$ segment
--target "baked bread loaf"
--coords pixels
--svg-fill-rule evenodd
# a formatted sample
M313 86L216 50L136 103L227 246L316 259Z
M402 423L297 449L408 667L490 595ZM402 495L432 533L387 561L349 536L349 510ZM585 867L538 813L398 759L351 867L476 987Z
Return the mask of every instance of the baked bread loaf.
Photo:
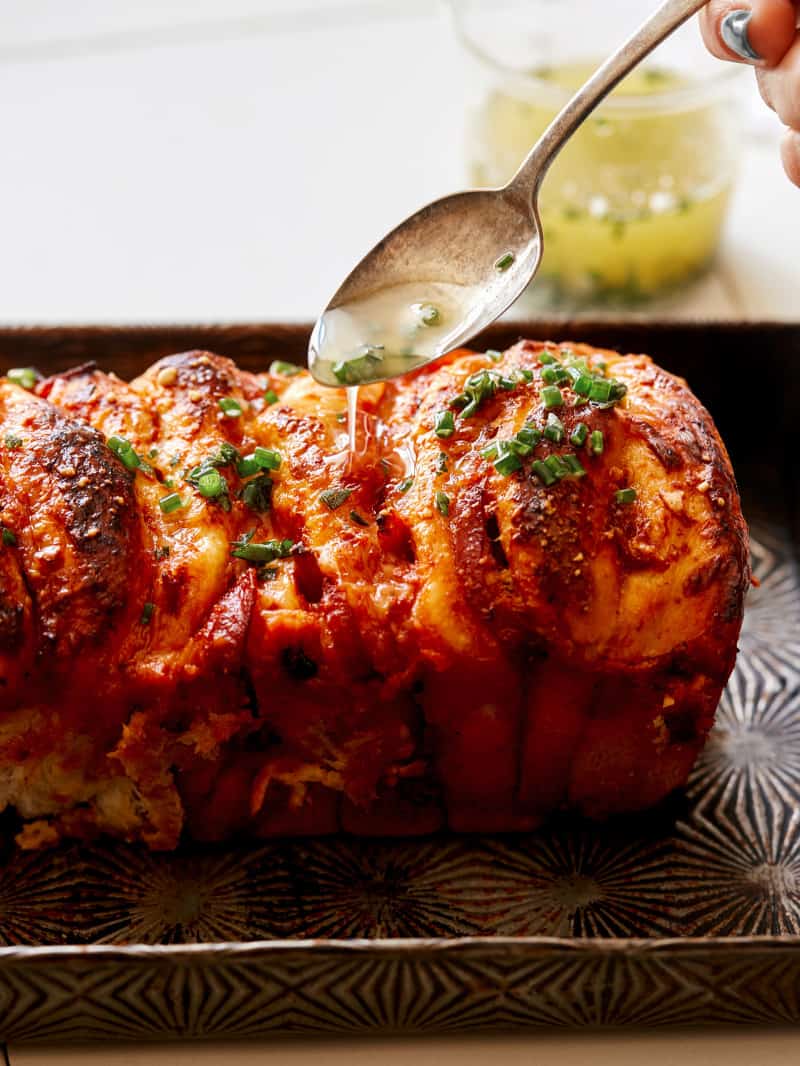
M684 783L707 734L735 657L749 572L748 541L730 461L710 417L686 385L643 356L623 356L582 346L522 342L503 354L461 352L397 382L361 387L355 453L348 450L344 392L318 386L305 371L280 363L261 376L243 372L226 358L198 351L169 356L129 384L90 365L40 381L25 373L0 380L0 807L13 806L23 821L18 840L28 848L105 833L160 849L174 849L182 835L203 839L344 831L361 834L526 830L563 807L597 818L650 806Z

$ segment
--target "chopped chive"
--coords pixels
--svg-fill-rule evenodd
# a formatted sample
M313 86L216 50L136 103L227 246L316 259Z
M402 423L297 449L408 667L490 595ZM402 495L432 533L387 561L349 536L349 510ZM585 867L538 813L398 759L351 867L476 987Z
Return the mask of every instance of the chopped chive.
M544 430L544 436L550 441L554 443L562 443L565 433L564 426L560 419L555 414L551 413L548 416L547 423Z
M28 367L22 368L12 368L7 371L7 377L9 381L27 390L32 390L36 384L39 376L35 368Z
M539 360L542 365L551 365L556 363L559 361L549 351L545 350L539 353Z
M353 490L342 488L337 489L329 489L324 491L320 494L320 498L325 505L332 511L337 509L343 505L349 498L352 494Z
M552 454L544 460L545 464L556 479L561 479L569 474L569 468L560 455Z
M449 514L450 500L447 494L442 491L437 491L435 494L435 505L437 509L443 516L447 517Z
M601 402L607 402L610 400L613 390L612 382L608 379L596 378L590 382L589 392L587 394L592 401Z
M350 519L356 524L362 527L367 527L371 524L365 519L356 511L350 511Z
M257 473L261 468L253 455L241 458L236 465L237 473L242 477L249 477Z
M492 460L497 457L498 451L498 443L494 442L481 450L482 457L488 460Z
M497 451L497 457L494 462L494 466L498 473L504 476L508 476L522 468L522 462L520 457L511 446L511 442L500 442Z
M542 371L542 379L546 385L558 385L565 384L570 381L570 375L566 369L559 364L556 363L545 367Z
M441 411L436 414L434 422L434 431L437 437L444 439L449 438L455 431L455 426L454 417L452 411Z
M536 460L532 465L532 472L547 488L555 483L557 480L543 460Z
M402 495L406 494L410 490L412 486L414 481L414 477L408 477L398 484L398 490Z
M446 452L440 452L438 464L437 469L437 475L443 474L448 472L447 460L448 458Z
M569 469L568 477L579 478L585 476L586 472L577 456L571 453L568 453L561 456L564 463Z
M352 359L338 361L331 366L332 373L341 385L355 385L365 382L369 382L374 379L375 369L382 361L383 357L378 348L367 346L363 354Z
M279 401L279 398L277 394L273 389L269 388L264 394L264 401L266 405L273 405Z
M633 503L637 498L637 489L630 487L615 491L615 499L617 503L625 505Z
M545 386L541 392L541 398L546 409L551 409L563 406L564 400L562 392L558 386Z
M159 506L163 514L170 514L183 506L182 499L178 493L173 492L164 497L159 500Z
M529 383L533 381L534 377L533 371L527 368L516 367L512 369L511 374L514 381L518 383L522 382Z
M150 622L155 610L155 604L151 602L146 602L143 607L140 621L142 625L148 625Z
M238 417L242 415L242 406L235 398L229 397L223 397L218 400L219 407L226 417Z
M171 478L167 478L164 482L164 486L169 489L175 488L174 487L174 482Z
M596 430L591 433L589 440L589 446L591 453L598 455L602 454L604 450L604 436L602 430Z
M260 473L257 477L253 478L244 485L239 493L239 497L247 507L258 513L266 513L271 507L273 484L271 477L266 473Z
M495 350L487 350L485 354L495 363L502 361L502 352Z
M591 376L582 372L573 382L573 389L578 395L586 397L591 395L593 384L593 380Z
M258 464L261 469L270 470L276 470L280 467L282 459L280 454L276 451L259 446L254 449L252 457Z
M542 438L542 433L537 427L526 425L520 429L516 435L517 441L534 449L540 442Z
M499 272L503 272L510 268L516 259L513 253L508 252L498 258L495 262L494 267Z
M214 468L200 474L196 480L196 486L200 494L205 498L212 499L219 497L226 493L227 489L227 485L223 476Z
M21 447L23 443L23 439L15 434L9 432L5 437L5 446L10 449L17 449Z
M112 435L107 441L108 448L112 451L128 470L134 471L142 466L142 461L129 441L118 435Z
M582 422L578 422L575 426L570 436L569 440L574 446L579 447L584 444L588 435L588 428L586 424Z
M241 536L238 540L231 543L231 555L249 562L260 564L268 564L278 559L289 557L295 547L291 540L271 540L261 543L252 542L253 532Z
M426 326L431 326L436 324L440 318L440 311L435 305L427 303L419 305L417 312L420 322Z
M152 447L148 452L148 459L153 460L158 457L158 448Z
M271 363L268 373L285 376L294 376L300 373L302 368L294 364L281 360L276 360Z
M10 529L3 527L1 537L3 545L12 547L17 545L16 535Z

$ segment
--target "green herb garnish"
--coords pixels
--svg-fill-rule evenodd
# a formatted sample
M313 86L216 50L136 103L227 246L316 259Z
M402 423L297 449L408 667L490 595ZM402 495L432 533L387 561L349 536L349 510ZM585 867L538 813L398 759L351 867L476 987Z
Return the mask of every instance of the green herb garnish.
M414 477L408 477L398 484L398 490L401 494L405 495L411 488L414 482Z
M497 259L494 264L495 269L499 272L503 272L510 268L515 260L515 255L508 251Z
M268 473L262 473L247 482L239 492L239 498L252 510L258 513L265 513L270 510L273 487L273 482Z
M22 438L12 433L8 433L5 437L5 446L10 449L17 449L22 447L23 442Z
M536 460L532 465L532 473L547 487L555 483L557 479L543 460Z
M138 455L130 442L119 435L112 435L107 441L107 446L129 471L141 470L144 474L152 474L152 469L147 462Z
M362 527L368 527L370 523L359 514L355 511L350 511L350 519L356 524Z
M487 350L485 354L493 361L491 362L497 363L502 360L502 352L495 350Z
M329 489L324 491L320 494L320 498L325 505L331 510L335 510L342 506L351 496L353 490L342 488L337 489Z
M437 413L434 420L434 431L437 437L444 439L449 438L455 431L455 425L453 413L449 411L442 411Z
M279 401L279 397L273 389L269 388L264 394L264 401L266 405L273 405Z
M546 439L554 443L561 443L564 438L565 432L563 424L558 416L551 412L548 416L546 425L543 432Z
M554 385L544 387L541 392L541 399L546 409L552 409L561 407L564 403L564 398L560 388Z
M269 373L278 375L291 377L300 373L302 369L300 366L281 360L274 360L269 367Z
M296 547L291 540L271 540L259 543L252 540L254 533L250 532L241 536L238 540L231 543L231 553L233 557L257 564L268 564L276 560L288 557Z
M448 468L447 463L448 457L445 452L440 452L438 464L437 469L437 476L448 472Z
M441 316L438 308L434 305L427 303L419 306L417 313L421 324L425 326L433 326L438 322Z
M589 432L586 424L582 422L578 422L575 426L570 436L570 443L577 447L582 446L586 440Z
M29 391L35 387L39 376L35 368L28 367L22 368L12 368L7 371L7 377L9 381Z
M617 504L626 505L633 503L637 498L637 489L630 487L615 491L615 499Z
M604 449L604 437L603 432L599 430L596 430L591 433L589 440L589 449L592 454L599 455L603 453Z
M218 400L219 408L226 417L240 417L242 414L242 406L235 398L229 397L223 397Z
M373 380L376 368L383 361L382 348L378 346L365 346L363 354L348 360L344 360L334 363L331 368L333 374L341 385L350 386Z
M435 493L435 505L437 509L443 516L447 517L449 514L450 500L447 494L440 490Z
M497 370L485 369L469 376L465 382L464 391L453 399L451 406L460 412L462 418L467 419L473 416L485 401L493 399L499 389L510 391L514 389L517 383Z
M166 515L174 512L183 506L182 499L178 493L173 492L164 497L159 500L159 506L162 512Z

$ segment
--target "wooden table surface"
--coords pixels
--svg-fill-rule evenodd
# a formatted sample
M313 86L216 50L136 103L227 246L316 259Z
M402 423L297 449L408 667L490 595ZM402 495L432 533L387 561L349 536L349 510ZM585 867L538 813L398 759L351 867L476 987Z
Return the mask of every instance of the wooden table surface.
M5 143L0 178L0 322L311 320L357 256L398 219L423 202L464 184L462 144L463 96L456 50L432 0L101 0L3 0L0 45L0 115ZM264 1064L413 1063L418 1066L496 1062L503 1064L672 1063L677 1056L711 1066L789 1064L800 1054L800 1034L748 1032L544 1036L309 1043L305 1041L236 1045L206 1044L65 1049L8 1048L12 1066ZM690 294L660 310L675 317L797 318L800 194L784 180L776 155L778 124L753 102L748 118L740 180L717 269Z

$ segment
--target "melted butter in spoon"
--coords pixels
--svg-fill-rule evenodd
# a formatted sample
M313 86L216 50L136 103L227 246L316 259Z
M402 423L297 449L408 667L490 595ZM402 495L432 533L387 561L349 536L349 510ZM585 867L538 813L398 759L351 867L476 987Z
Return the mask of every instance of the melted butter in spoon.
M391 379L408 372L443 354L453 346L451 340L462 333L473 308L482 306L475 288L447 283L428 282L387 287L365 298L327 310L315 327L309 350L309 368L317 381L326 385L353 386Z

